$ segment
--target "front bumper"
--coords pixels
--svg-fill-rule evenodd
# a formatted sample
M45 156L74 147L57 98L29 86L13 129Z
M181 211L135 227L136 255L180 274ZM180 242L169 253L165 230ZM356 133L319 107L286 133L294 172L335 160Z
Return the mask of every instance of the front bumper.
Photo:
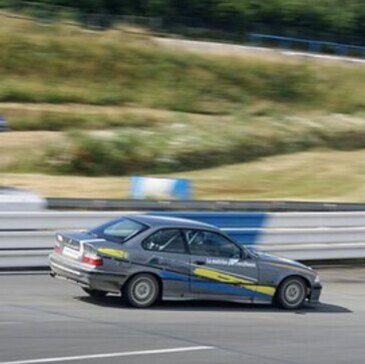
M93 268L89 268L77 261L73 261L58 254L51 254L49 259L51 271L51 276L55 278L66 279L81 286L81 287L109 292L119 293L123 284L126 280L127 276L121 272L122 273L113 273Z
M322 286L319 284L317 284L313 286L310 293L308 301L311 303L318 303L319 301L322 289Z

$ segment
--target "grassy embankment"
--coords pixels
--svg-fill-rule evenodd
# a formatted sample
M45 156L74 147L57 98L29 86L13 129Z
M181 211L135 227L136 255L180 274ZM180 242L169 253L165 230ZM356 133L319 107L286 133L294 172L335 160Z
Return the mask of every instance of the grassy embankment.
M194 181L195 198L206 199L278 199L365 202L365 150L349 152L339 151L311 151L279 156L266 157L258 161L170 175L179 177L190 178ZM129 189L129 177L100 177L58 176L35 174L1 174L0 183L32 189L46 196L61 197L118 198L127 198Z
M51 174L124 175L135 173L169 173L250 161L267 156L299 152L313 148L327 148L339 150L360 150L365 148L365 67L358 65L323 63L298 60L269 59L264 56L234 57L199 55L176 50L168 50L157 45L145 34L122 29L99 32L86 31L74 26L41 26L29 21L0 17L0 113L4 114L15 132L0 136L0 172L31 172ZM245 188L221 188L225 197L246 197ZM251 178L244 173L246 165L240 165L232 169L247 187ZM211 172L227 174L223 167ZM190 176L195 176L200 184L199 172L191 172ZM209 192L204 192L200 197L215 197ZM203 171L201 176L210 175L209 171ZM265 197L258 192L252 196ZM282 196L274 193L268 197ZM217 189L214 193L223 197ZM254 177L253 171L246 170Z

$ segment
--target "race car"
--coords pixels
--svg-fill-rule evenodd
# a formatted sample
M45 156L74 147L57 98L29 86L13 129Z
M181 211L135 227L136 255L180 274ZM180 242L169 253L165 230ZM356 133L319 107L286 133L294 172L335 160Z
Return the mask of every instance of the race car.
M50 256L51 276L77 282L89 296L101 298L108 293L120 294L125 303L136 308L147 308L162 299L175 299L224 300L240 302L276 304L286 309L298 309L305 302L318 303L321 291L320 277L311 268L297 262L252 250L236 242L218 228L201 222L186 219L148 215L133 215L120 217L86 232L58 233L53 252Z

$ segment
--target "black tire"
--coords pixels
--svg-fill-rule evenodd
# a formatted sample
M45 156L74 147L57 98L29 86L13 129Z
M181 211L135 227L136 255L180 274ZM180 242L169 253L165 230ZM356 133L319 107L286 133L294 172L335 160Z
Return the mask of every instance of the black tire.
M149 274L138 274L130 279L122 288L122 298L125 303L130 306L137 308L146 308L151 306L156 303L160 296L160 288L159 284L157 280L153 275Z
M90 296L94 298L102 298L106 296L107 292L103 291L97 290L86 288L82 288L84 292L88 294Z
M300 308L303 304L306 298L307 294L307 287L306 283L302 278L298 277L291 277L284 280L280 285L277 292L276 297L276 302L281 308L293 310Z

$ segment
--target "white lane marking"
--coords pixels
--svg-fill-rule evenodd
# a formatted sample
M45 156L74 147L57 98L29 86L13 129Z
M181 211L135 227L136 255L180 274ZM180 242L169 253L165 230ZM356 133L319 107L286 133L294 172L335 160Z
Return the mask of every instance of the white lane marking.
M159 354L174 353L192 351L207 350L214 349L214 347L208 346L194 346L190 347L185 347L165 349L150 350L138 351L127 352L111 353L98 354L63 357L46 358L26 360L14 361L0 362L0 364L28 364L47 363L67 361L80 360L85 360L102 358L123 357L127 356L148 355Z

